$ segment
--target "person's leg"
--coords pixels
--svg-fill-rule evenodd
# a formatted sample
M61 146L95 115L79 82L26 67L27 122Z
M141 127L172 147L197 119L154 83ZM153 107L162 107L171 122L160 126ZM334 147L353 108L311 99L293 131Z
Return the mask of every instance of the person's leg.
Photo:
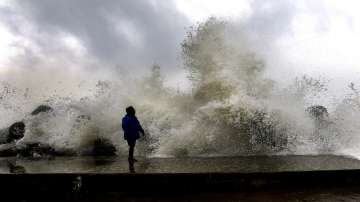
M134 149L136 141L137 140L128 140L129 149L129 153L128 158L130 160L134 160L134 155L133 155L134 153Z
M129 157L128 155L129 160L132 160L133 159L134 147L132 144L129 148Z

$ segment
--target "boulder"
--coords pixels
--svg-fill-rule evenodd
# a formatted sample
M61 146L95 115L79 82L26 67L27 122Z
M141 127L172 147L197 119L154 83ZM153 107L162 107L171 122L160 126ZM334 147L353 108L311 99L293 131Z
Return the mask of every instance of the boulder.
M12 124L8 129L6 128L0 130L0 144L3 144L13 142L14 140L18 140L24 137L25 131L25 123L21 121L20 121ZM33 111L32 111L31 115L38 115L39 113L46 112L50 112L54 110L50 106L44 105L40 105Z
M0 132L0 145L2 144L6 144L11 143L24 137L25 131L25 124L22 122L17 122L13 124L10 127L1 129Z
M7 139L7 141L8 143L14 141L14 140L18 140L24 137L25 131L25 124L22 122L17 122L13 124L9 127L9 133Z
M112 144L110 140L103 138L96 138L94 141L94 146L92 151L92 155L97 156L111 156L116 155L116 149L114 145Z
M16 122L9 127L4 129L0 130L0 156L20 156L36 158L40 158L44 156L73 156L78 154L78 152L71 150L63 150L59 151L55 149L48 145L36 142L34 143L26 143L22 145L17 145L16 147L15 141L20 139L24 137L25 131L25 122ZM93 143L93 147L90 146L90 151L85 153L90 155L99 156L112 156L116 155L116 149L109 139L102 138L96 138ZM31 112L32 117L42 113L48 113L53 111L52 107L45 105L41 105ZM79 115L76 120L77 124L78 123L91 120L91 117L88 115Z
M53 108L49 106L45 105L41 105L37 107L31 114L32 116L33 114L33 116L43 112L52 112L53 110Z
M57 151L49 145L38 143L25 144L21 145L16 145L14 141L10 143L0 145L0 157L8 157L19 156L23 157L40 158L44 157L61 156L74 156L78 154L75 151L71 150L65 150Z

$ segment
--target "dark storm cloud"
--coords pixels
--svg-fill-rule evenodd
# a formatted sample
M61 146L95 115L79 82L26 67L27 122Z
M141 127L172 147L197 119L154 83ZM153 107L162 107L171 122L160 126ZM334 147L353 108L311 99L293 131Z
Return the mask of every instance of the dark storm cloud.
M184 37L185 27L190 24L185 17L177 11L176 6L172 1L153 1L85 0L63 0L59 1L39 0L32 1L17 1L16 13L24 18L34 26L40 37L33 33L30 35L37 45L46 50L52 47L56 47L58 42L56 38L60 33L68 33L77 37L90 53L91 56L104 62L111 64L117 64L135 66L148 66L155 62L162 64L168 68L175 65L179 49L179 44ZM7 21L13 18L14 15L7 15ZM12 30L16 32L16 26L12 26ZM26 34L17 32L17 34Z
M119 65L124 67L149 66L155 62L160 64L163 70L171 72L176 64L182 63L179 59L180 43L184 38L186 28L192 24L183 14L178 11L173 0L58 0L31 0L27 1L17 0L16 5L9 8L0 8L1 21L9 26L15 35L21 35L30 40L44 53L56 57L60 54L67 56L73 54L68 49L61 47L62 41L58 39L66 32L77 37L90 53L89 55L105 64L114 66ZM246 30L248 38L253 42L255 51L267 52L275 41L290 35L294 26L293 21L296 16L300 12L298 7L299 1L283 0L249 0L250 10L250 15L243 19L236 19L235 29ZM313 1L306 1L306 6L321 19L325 15L321 3L310 3ZM25 61L36 61L37 52L26 46L24 55ZM33 29L22 28L27 26L28 22ZM324 22L318 24L324 26Z

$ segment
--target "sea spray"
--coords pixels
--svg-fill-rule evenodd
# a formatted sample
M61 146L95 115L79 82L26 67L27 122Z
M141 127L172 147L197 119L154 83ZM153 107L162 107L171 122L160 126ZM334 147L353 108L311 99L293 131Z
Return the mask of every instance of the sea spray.
M356 101L359 97L353 96L339 104L334 104L334 110L326 120L329 124L325 127L317 127L315 119L305 110L314 103L313 95L320 96L326 91L326 82L308 77L299 77L292 85L282 86L265 76L266 64L249 46L246 33L229 23L212 18L192 28L182 44L182 54L185 67L189 74L191 85L190 91L180 92L165 86L158 65L153 66L149 76L141 77L108 68L97 70L84 68L66 69L41 67L29 69L22 68L8 71L1 76L1 112L7 115L0 118L0 126L4 128L16 121L24 121L26 125L25 137L16 143L18 147L31 143L41 143L51 146L57 151L74 151L78 155L88 153L95 139L100 137L110 140L116 147L119 155L126 155L127 146L123 140L120 122L126 106L132 105L136 108L139 119L146 131L146 137L140 140L137 149L138 154L144 156L219 156L306 154L339 153L347 148L357 147L359 140L357 135L360 128L356 122L360 113L353 108L357 106L348 100ZM49 113L30 114L40 104L47 105L55 109Z

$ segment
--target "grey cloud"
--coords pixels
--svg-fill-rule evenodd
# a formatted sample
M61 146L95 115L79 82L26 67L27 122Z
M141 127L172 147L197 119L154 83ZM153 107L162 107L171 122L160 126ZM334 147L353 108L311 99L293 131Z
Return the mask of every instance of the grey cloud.
M296 7L295 9L294 1L282 0L272 1L274 0L255 0L250 3L252 10L252 14L248 20L247 26L256 32L269 37L277 37L282 36L280 35L289 31L289 27L294 16Z
M265 50L270 48L274 41L291 32L292 22L297 11L296 10L295 1L283 0L271 1L273 0L254 0L250 2L251 13L245 21L241 22L243 27L248 33L247 35L255 47L255 49L259 49L260 51Z
M112 66L119 65L124 67L149 66L156 61L168 72L173 71L175 65L179 64L180 43L185 35L186 27L191 25L187 18L177 10L174 1L162 0L61 0L32 0L26 1L16 0L17 4L14 8L0 8L0 19L9 26L15 34L22 35L33 40L44 52L52 55L62 53L62 49L57 38L58 34L63 32L72 34L82 41L92 57ZM284 36L291 35L294 17L302 11L296 6L300 1L284 0L249 0L251 14L245 19L241 19L235 23L235 29L246 30L249 38L253 44L255 51L268 53L273 43ZM304 2L307 11L315 15L319 25L319 30L326 30L327 15L321 1L309 1ZM23 25L19 20L20 16L35 26L35 32L27 33L22 32L21 26ZM36 59L36 52L29 55Z
M56 38L58 33L70 33L80 39L92 56L104 62L111 64L117 64L135 66L148 66L157 61L166 68L170 68L176 64L179 49L179 44L183 39L185 30L184 28L190 24L185 16L178 12L173 1L128 1L108 0L104 1L100 0L63 0L59 1L39 0L35 1L17 1L16 11L11 11L7 10L6 12L12 12L12 15L6 15L8 20L14 18L15 14L20 15L29 21L34 26L41 35L37 36L31 35L32 38L41 48L48 49L52 47L57 47L58 42ZM136 44L131 40L132 34L141 40ZM131 30L126 34L127 29L126 25L131 25ZM16 26L12 26L14 33L18 30ZM5 13L0 11L3 20ZM125 31L125 33L118 32L119 29ZM122 22L125 27L121 27Z

